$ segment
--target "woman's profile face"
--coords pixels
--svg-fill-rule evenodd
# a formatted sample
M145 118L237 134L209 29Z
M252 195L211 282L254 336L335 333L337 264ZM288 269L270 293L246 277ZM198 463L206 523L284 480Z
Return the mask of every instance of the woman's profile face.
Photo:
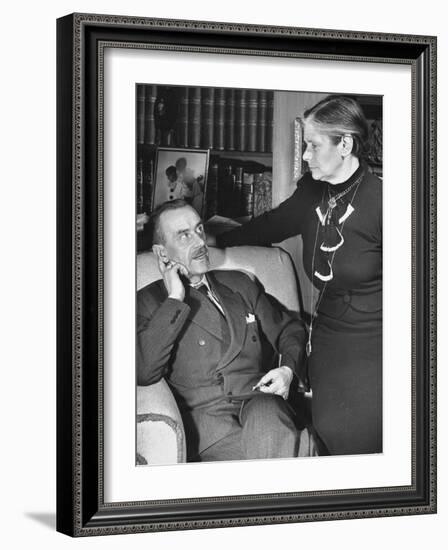
M303 160L307 162L313 177L316 180L323 180L332 183L340 183L340 179L343 165L342 148L342 141L335 145L328 135L319 132L315 127L312 122L305 122L304 131L304 141L306 146L306 150L303 154Z

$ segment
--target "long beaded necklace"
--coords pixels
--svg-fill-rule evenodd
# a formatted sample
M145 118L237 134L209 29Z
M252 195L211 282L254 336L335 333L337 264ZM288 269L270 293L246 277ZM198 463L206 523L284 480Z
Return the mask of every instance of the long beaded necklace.
M344 226L347 219L354 209L351 203L353 203L359 187L364 175L363 171L360 175L348 188L333 196L331 195L329 186L323 191L322 200L322 204L324 202L325 194L327 190L329 198L327 202L328 208L324 216L318 214L318 218L315 237L312 260L311 286L310 307L311 315L309 327L308 338L306 346L306 353L308 357L312 354L312 334L316 317L329 281L333 279L333 263L337 249L344 243L342 234ZM355 187L351 200L348 204L346 214L340 219L341 227L338 231L341 237L341 241L339 245L334 248L329 262L330 276L324 279L325 282L313 310L314 294L315 260L317 243L319 232L319 226L330 223L335 208L338 200L349 193Z

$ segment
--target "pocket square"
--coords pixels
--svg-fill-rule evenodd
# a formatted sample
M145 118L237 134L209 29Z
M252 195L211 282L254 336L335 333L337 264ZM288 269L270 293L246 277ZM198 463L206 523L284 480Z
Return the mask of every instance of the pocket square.
M252 313L248 313L246 317L246 324L249 324L255 322L255 317Z

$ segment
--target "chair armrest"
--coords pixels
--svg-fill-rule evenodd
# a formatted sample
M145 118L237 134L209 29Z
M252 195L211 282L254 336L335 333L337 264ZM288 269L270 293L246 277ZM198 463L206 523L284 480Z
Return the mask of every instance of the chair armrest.
M155 384L137 387L137 464L172 464L186 461L186 443L183 422L176 402L167 382L163 379Z

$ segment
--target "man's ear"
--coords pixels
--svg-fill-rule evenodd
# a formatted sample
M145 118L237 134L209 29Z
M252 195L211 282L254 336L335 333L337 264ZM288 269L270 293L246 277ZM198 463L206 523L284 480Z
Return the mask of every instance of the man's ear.
M160 244L153 244L152 248L153 253L158 257L156 258L160 259L165 262L169 260L166 250L164 246Z
M342 138L340 143L341 143L342 150L341 153L343 157L347 157L352 152L353 148L353 136L349 134L345 134Z

